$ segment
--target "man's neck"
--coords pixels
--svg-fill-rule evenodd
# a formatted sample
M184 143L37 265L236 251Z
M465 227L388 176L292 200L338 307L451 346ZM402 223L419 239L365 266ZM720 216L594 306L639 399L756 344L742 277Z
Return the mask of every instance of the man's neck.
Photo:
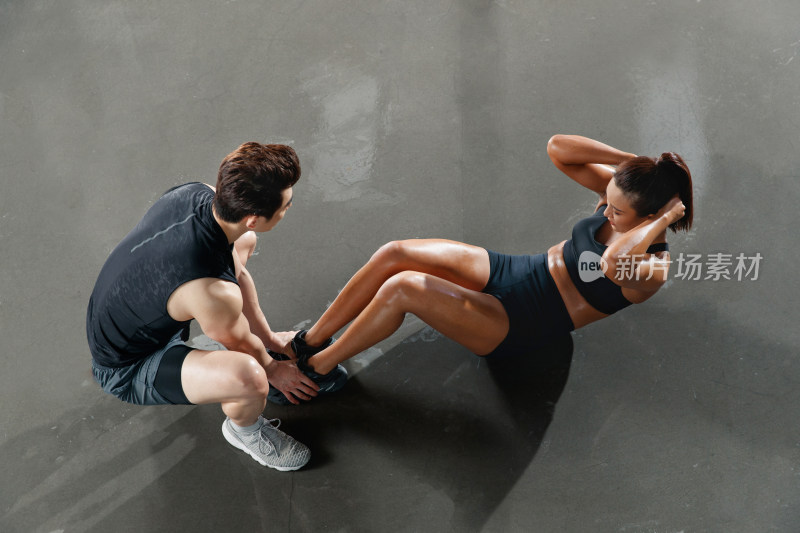
M248 231L244 225L240 223L230 223L223 220L216 214L216 210L212 205L212 213L215 220L227 237L229 243L233 243L242 235Z

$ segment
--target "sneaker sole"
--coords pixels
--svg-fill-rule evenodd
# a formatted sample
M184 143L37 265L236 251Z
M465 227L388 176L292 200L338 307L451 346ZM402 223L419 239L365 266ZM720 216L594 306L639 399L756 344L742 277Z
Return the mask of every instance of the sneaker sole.
M300 465L294 467L290 467L274 465L269 464L261 458L253 453L229 430L226 422L223 422L222 429L223 435L229 444L251 456L256 461L263 466L266 466L281 471L293 471L302 468L308 461Z

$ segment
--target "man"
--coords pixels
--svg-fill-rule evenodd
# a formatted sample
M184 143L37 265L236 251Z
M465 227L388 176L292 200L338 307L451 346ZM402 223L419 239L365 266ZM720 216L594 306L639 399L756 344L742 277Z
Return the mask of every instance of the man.
M256 246L256 232L268 232L284 217L292 202L293 187L300 177L299 159L292 147L248 142L226 156L219 169L216 188L195 182L170 189L152 206L137 225L111 253L99 275L87 309L87 335L93 359L93 375L105 391L125 401L139 405L220 403L226 418L221 429L226 440L264 465L280 470L296 470L306 464L310 456L309 448L277 429L280 422L261 417L272 384L271 396L295 403L342 387L347 373L340 367L333 378L302 374L292 360L278 361L269 356L267 349L291 355L294 332L273 332L260 308L253 280L245 266ZM195 319L205 334L228 349L215 351L196 350L186 345L190 320Z

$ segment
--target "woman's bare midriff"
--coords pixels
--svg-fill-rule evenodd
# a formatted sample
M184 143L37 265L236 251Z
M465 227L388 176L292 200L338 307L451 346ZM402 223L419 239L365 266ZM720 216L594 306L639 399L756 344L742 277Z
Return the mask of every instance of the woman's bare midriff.
M609 316L597 310L588 303L575 286L570 276L564 261L563 249L565 240L549 249L547 254L548 258L548 266L550 273L553 278L567 310L572 320L575 329Z

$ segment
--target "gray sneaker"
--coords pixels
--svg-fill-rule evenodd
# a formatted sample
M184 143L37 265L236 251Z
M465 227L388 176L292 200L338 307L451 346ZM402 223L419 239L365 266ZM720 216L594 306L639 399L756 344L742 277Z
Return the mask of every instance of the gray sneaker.
M259 415L260 428L250 434L246 434L236 431L229 417L224 421L222 427L222 432L226 440L235 447L247 453L261 464L282 471L289 471L296 470L302 467L310 460L310 450L306 446L278 429L281 420L275 419L267 420Z

